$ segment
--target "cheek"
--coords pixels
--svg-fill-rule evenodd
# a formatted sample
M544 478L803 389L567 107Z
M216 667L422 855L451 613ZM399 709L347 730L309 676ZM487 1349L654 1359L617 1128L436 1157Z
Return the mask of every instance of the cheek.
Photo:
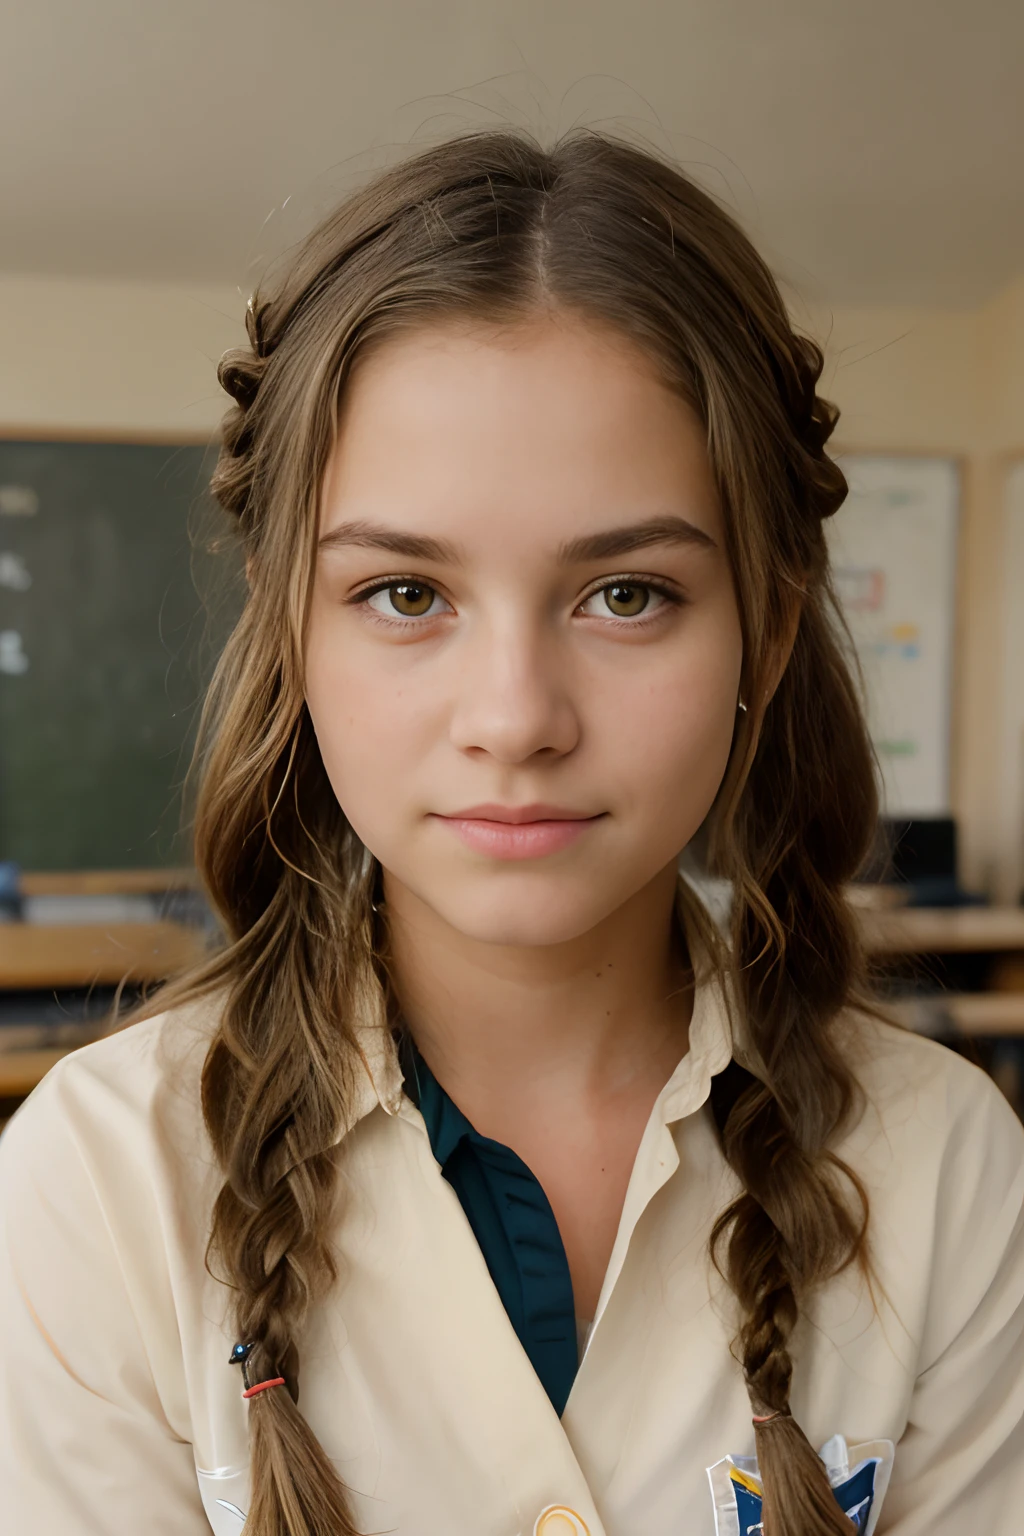
M332 644L313 627L307 647L305 697L327 774L340 805L358 833L373 826L396 802L395 787L404 763L408 763L411 741L416 735L415 696L403 679L384 679L361 658L358 644Z
M690 822L699 823L710 808L726 770L734 736L741 661L741 644L711 647L671 658L618 700L608 717L616 723L606 733L605 756L629 799L638 804L648 820L683 829L687 836Z

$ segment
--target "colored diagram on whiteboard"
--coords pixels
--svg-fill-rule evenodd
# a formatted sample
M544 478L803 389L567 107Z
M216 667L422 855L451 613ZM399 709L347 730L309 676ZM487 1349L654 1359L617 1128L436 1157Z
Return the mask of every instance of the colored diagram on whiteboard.
M885 810L891 815L936 815L948 811L952 643L955 585L958 485L955 465L948 460L849 455L839 459L851 486L848 500L826 527L836 590L857 651L863 675L866 711L882 774Z

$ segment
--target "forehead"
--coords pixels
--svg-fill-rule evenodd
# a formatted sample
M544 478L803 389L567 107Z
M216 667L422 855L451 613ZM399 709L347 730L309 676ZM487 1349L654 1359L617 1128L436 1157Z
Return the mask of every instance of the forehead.
M506 327L461 322L438 324L390 337L359 362L346 384L335 447L324 484L322 532L356 514L442 535L495 534L500 526L535 539L547 531L555 541L610 523L676 510L718 539L721 519L702 424L692 407L660 378L654 364L634 342L610 327L559 312Z

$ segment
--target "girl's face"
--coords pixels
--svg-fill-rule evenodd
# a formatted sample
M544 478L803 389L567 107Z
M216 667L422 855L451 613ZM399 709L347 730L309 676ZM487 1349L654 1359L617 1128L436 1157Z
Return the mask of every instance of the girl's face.
M643 353L616 332L560 314L507 330L449 323L391 339L363 361L349 380L336 447L324 483L318 557L307 640L306 697L327 773L350 824L385 869L385 893L408 911L421 904L467 938L509 945L548 945L579 937L664 876L708 813L725 772L735 726L742 652L740 619L724 543L721 511L696 413L659 381Z

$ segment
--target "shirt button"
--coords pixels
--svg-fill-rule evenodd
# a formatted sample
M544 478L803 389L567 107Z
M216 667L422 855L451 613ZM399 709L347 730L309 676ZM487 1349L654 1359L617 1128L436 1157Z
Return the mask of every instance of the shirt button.
M535 1523L534 1536L590 1536L589 1528L580 1516L569 1507L552 1505L542 1510Z

